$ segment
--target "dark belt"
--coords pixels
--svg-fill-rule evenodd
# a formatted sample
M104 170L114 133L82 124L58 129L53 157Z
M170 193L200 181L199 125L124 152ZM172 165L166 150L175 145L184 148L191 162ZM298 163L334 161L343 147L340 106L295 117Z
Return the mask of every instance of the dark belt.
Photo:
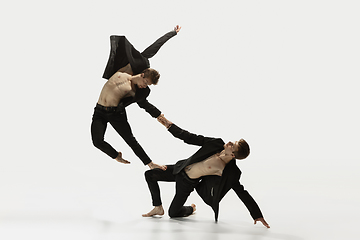
M101 105L97 103L96 108L107 112L115 112L117 109L117 107L106 107Z

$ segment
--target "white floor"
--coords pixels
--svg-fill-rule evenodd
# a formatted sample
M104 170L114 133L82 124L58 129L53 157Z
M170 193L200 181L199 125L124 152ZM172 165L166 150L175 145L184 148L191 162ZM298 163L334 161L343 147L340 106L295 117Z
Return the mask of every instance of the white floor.
M243 172L241 182L258 203L266 220L272 228L267 229L258 222L255 226L246 208L233 191L229 192L220 203L219 222L215 224L212 209L203 203L195 191L190 196L186 204L195 203L198 207L194 215L181 219L170 219L166 213L163 217L144 218L140 215L152 209L150 196L141 171L135 167L114 169L115 175L110 175L106 178L98 176L87 177L83 175L78 175L77 181L69 175L47 185L43 179L52 179L39 177L38 182L11 181L4 185L0 200L0 240L20 240L24 239L51 240L63 239L70 240L154 239L158 240L165 239L195 239L218 240L224 239L261 240L326 240L359 239L358 235L360 207L358 164L347 164L343 162L334 166L312 163L300 165L295 162L275 166L272 162L267 165L254 167L249 163L239 163ZM160 183L163 205L166 211L174 194L174 183ZM124 175L125 171L134 181L128 184Z
M196 239L233 239L237 238L246 239L285 239L294 240L305 239L297 234L290 234L282 229L266 229L259 226L253 226L248 222L234 221L234 219L227 219L217 224L210 220L196 215L185 219L170 219L166 217L158 218L146 218L132 219L122 222L99 221L94 219L85 219L81 220L77 219L70 220L62 219L42 219L6 221L1 224L1 239L11 240L12 239L36 239L40 240L45 239L99 239L103 240L118 239Z
M93 240L132 239L154 239L158 240L177 239L181 240L188 239L204 239L208 240L229 239L258 240L268 240L272 239L285 240L318 239L324 239L328 240L333 239L359 239L355 232L357 227L354 221L350 218L339 218L335 219L328 216L322 216L316 219L310 218L308 222L305 216L301 217L282 219L271 219L271 228L267 229L259 225L253 225L251 221L240 220L233 216L229 215L223 216L221 221L217 223L207 216L203 216L198 213L188 218L182 219L170 219L167 217L160 217L148 218L122 217L124 221L108 221L89 218L80 219L78 218L43 218L3 220L0 225L0 238L8 240L31 239L44 240L50 239L54 240L61 239L89 239Z
M91 213L85 214L73 213L48 215L44 214L36 216L36 214L8 215L0 216L0 239L5 240L33 239L40 240L55 240L60 239L75 240L90 239L88 240L151 239L161 240L176 239L182 240L189 239L203 239L210 240L231 239L254 240L327 240L358 239L357 229L359 225L359 201L353 198L341 199L334 196L347 188L337 189L332 197L332 190L326 193L318 191L309 191L306 196L302 190L292 192L287 189L283 188L281 192L273 191L271 196L266 193L268 199L261 195L259 191L252 191L258 196L257 200L271 228L267 229L259 223L254 224L246 209L239 200L234 193L230 193L221 201L219 222L215 224L211 208L200 202L197 195L193 193L189 201L197 203L197 210L195 214L187 218L179 219L170 219L166 214L161 217L144 218L140 216L152 208L148 199L140 199L135 196L127 204L110 202L105 206L104 202L100 203L102 207L95 207ZM164 194L164 207L167 208L171 196Z

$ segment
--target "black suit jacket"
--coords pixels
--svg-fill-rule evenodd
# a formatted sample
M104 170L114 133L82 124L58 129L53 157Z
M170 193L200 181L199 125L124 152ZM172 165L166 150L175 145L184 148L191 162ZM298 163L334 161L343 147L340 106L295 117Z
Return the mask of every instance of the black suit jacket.
M164 43L177 34L176 31L171 31L158 39L141 53L133 47L133 45L127 40L125 36L120 36L114 35L110 36L110 44L111 46L109 58L104 72L103 74L103 78L108 79L121 68L125 66L130 62L134 75L141 73L145 69L150 67L149 58L153 57L158 51Z
M212 207L215 215L215 221L218 221L219 208L219 204L222 199L230 189L233 189L242 202L244 203L253 219L263 217L260 208L252 197L239 182L241 174L241 170L237 167L235 159L232 159L225 167L221 176L203 176L196 188L196 190L205 203ZM178 173L187 166L194 163L202 161L214 154L221 152L224 148L224 141L219 138L203 137L205 136L194 134L180 128L174 124L172 124L169 131L173 136L182 140L186 143L195 145L202 146L197 152L187 159L181 160L176 163L174 169L174 174Z
M133 71L134 75L141 73L145 69L150 67L150 63L148 59L154 56L158 51L164 43L177 34L176 31L171 31L161 37L152 44L141 53L133 47L133 45L127 40L125 36L120 36L114 35L110 36L110 44L111 46L109 58L103 75L103 79L109 79L121 68L126 66L129 62ZM151 88L147 87L142 89L138 88L136 90L135 96L122 99L118 106L118 111L122 110L127 106L135 102L137 102L140 107L144 109L153 117L157 117L162 113L157 108L146 100L147 97L150 93L150 89Z
M224 149L223 146L225 144L222 139L219 138L205 137L201 135L197 135L189 132L180 128L176 124L172 124L170 128L168 129L171 134L175 137L180 139L184 141L185 143L200 146L202 146L197 152L188 158L177 162L174 167L174 174L177 174L188 165L202 161L216 153L220 152Z

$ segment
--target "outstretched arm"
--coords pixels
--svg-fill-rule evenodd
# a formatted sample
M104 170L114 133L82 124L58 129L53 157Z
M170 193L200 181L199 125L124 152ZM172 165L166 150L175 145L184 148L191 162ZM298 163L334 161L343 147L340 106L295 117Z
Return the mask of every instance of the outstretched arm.
M262 222L265 227L270 228L269 224L266 222L262 215L261 211L259 207L255 201L249 193L244 189L243 185L240 184L240 182L236 182L232 187L232 188L240 199L243 202L250 213L254 220L254 224L259 221Z
M165 118L163 114L161 114L158 118L157 116L158 121L164 125L174 137L178 138L184 141L185 143L195 145L201 146L208 142L208 141L215 140L219 140L215 143L220 145L222 147L224 143L221 139L209 137L205 137L201 135L194 134L182 129Z
M159 50L165 42L166 42L171 38L175 36L181 30L181 26L180 28L178 24L175 28L174 26L174 30L167 33L161 37L157 40L151 45L142 52L141 55L146 58L150 58L154 56Z
M161 112L161 111L149 102L147 102L149 101L145 99L141 101L139 101L136 103L140 106L139 107L143 109L147 112L153 117L156 118L160 116Z

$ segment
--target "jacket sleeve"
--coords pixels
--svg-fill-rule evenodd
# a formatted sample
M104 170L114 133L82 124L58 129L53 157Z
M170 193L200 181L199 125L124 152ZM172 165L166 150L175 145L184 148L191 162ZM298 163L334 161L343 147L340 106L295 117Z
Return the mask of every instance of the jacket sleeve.
M138 106L143 109L151 115L152 117L157 118L159 115L160 117L161 112L160 110L150 103L149 103L147 99L143 99L143 100L137 102Z
M146 58L150 58L154 56L162 46L165 42L166 42L171 38L177 34L175 30L174 30L167 33L161 37L157 40L151 45L142 52L141 55Z
M255 219L263 217L262 213L259 207L255 201L249 193L244 189L243 185L241 185L239 181L238 181L233 184L232 188L240 199L245 205L253 219L255 220Z
M176 125L174 124L172 124L168 130L173 136L182 140L186 143L189 144L195 145L202 146L209 141L216 139L216 138L209 137L205 137L201 135L194 134L182 129ZM220 138L221 142L220 144L223 144L221 139Z

